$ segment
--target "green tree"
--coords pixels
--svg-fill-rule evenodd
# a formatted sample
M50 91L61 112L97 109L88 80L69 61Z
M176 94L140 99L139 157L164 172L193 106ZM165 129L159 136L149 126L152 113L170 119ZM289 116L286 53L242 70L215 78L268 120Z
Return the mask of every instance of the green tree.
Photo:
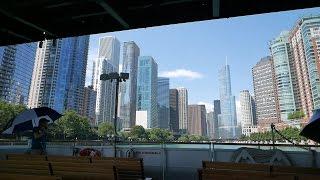
M142 140L146 140L147 139L147 135L145 129L144 130L143 126L138 126L140 125L132 127L131 131L128 133L128 137L133 140L136 141Z
M88 136L92 133L91 130L88 119L79 115L74 111L66 111L62 117L58 120L58 126L61 126L65 138L70 139L76 139L74 138L83 139L87 139Z
M109 123L106 122L99 124L98 129L98 135L103 138L106 138L108 133L110 135L113 134L114 134L114 129L112 125Z
M178 141L187 142L198 142L205 141L209 141L209 138L205 136L193 135L182 135L179 139L178 137Z
M153 128L148 131L148 134L149 140L157 142L161 142L172 141L174 138L172 133L168 130L167 129Z
M178 140L179 141L186 142L190 142L189 137L188 135L183 135L179 137Z
M306 140L306 138L299 135L300 131L298 128L295 128L289 127L279 131L283 136L290 140L295 140L297 141ZM260 141L268 141L272 140L272 132L270 131L261 133L254 133L249 137L242 137L242 140L247 139L245 140ZM278 140L283 141L286 140L279 135L279 134L275 133L275 140Z
M2 101L0 101L0 132L4 131L8 122L14 118L20 113L27 109L27 107L23 105L20 105L12 104Z
M302 111L296 111L288 114L288 119L300 119L305 117L305 113Z
M65 138L63 136L63 128L60 124L56 123L51 123L53 124L49 124L48 129L48 138L51 139L61 139Z

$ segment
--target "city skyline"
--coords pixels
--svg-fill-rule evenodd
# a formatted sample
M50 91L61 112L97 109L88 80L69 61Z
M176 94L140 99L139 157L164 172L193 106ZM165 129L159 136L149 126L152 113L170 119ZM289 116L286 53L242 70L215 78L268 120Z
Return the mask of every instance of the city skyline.
M122 42L117 34L107 33L99 38L96 58L87 57L89 49L89 36L83 36L38 42L37 46L28 102L28 108L46 106L51 107L62 113L68 110L75 110L80 114L88 117L93 127L105 122L112 122L115 117L119 117L119 129L128 129L136 124L148 128L158 128L169 129L179 133L206 134L212 137L226 139L237 138L242 127L242 133L250 136L251 133L270 129L270 123L274 123L278 126L290 124L292 117L296 117L302 111L309 117L309 111L313 111L312 106L319 109L320 101L318 96L320 85L318 81L320 72L317 62L320 51L320 15L316 16L299 18L289 31L280 31L268 41L267 46L269 52L255 60L253 66L250 62L242 63L241 69L229 63L236 64L235 60L226 56L222 66L219 62L211 61L201 64L203 52L209 43L197 46L192 42L194 54L200 57L191 61L187 58L181 59L180 66L185 66L179 69L167 70L161 68L166 60L156 58L151 54L144 54L144 48L132 39ZM113 72L125 72L130 74L130 79L120 85L119 106L115 105L115 84L110 81L100 81L100 74ZM0 49L3 56L3 68L19 61L21 54L17 49L17 60L15 52L16 45ZM14 95L15 103L23 103L24 99L18 87L5 89L17 92L4 92L3 99L9 94ZM180 43L178 49L165 52L177 59L185 45ZM212 76L195 70L200 67L199 63L203 69L210 69ZM250 70L250 76L239 75L235 77L239 72L246 70L248 65ZM12 81L17 81L2 69L3 77ZM209 123L205 120L208 113L213 111L213 105L215 110ZM171 61L164 65L170 68L177 62ZM195 87L195 83L201 83L208 78L203 86ZM231 49L228 53L238 53L242 50ZM250 46L252 41L248 40L243 46ZM235 32L229 36L242 34L245 32ZM207 91L213 86L213 91L208 95ZM114 111L115 107L120 108L117 115ZM239 84L245 87L238 92ZM236 44L226 42L231 48ZM161 40L153 40L157 43L162 44ZM93 67L91 74L87 67ZM213 26L208 20L207 27ZM182 51L184 56L190 52ZM221 46L225 46L224 42L219 42ZM169 36L169 43L174 38ZM213 54L208 58L216 58ZM201 87L201 91L193 90ZM176 95L172 90L177 89ZM214 96L218 91L219 97ZM32 52L29 57L32 61ZM254 90L249 91L252 85ZM195 97L199 100L194 103ZM252 36L256 31L251 31ZM90 41L92 47L94 41ZM241 54L237 58L243 58ZM9 102L13 100L4 99ZM307 103L312 102L311 106ZM94 113L90 112L95 109Z
M233 90L232 92L236 97L237 102L239 102L239 92L244 89L248 89L253 94L253 89L251 73L251 69L261 57L270 55L269 42L277 36L284 30L291 30L299 18L313 14L318 14L320 8L309 9L241 17L234 18L165 26L110 33L106 33L91 35L90 40L89 62L97 57L97 52L96 43L99 38L112 35L117 37L122 42L133 41L139 46L141 50L140 54L153 56L159 65L159 76L165 76L170 77L170 88L185 87L190 91L189 98L190 103L195 104L205 104L207 109L212 109L213 100L218 98L218 81L213 77L217 77L218 71L217 67L222 67L224 63L224 58L227 54L230 67L244 67L231 72ZM88 63L88 70L87 77L91 77L92 64ZM189 37L190 33L200 35L195 37ZM204 44L199 48L191 43L196 44ZM268 23L273 23L274 27L270 27ZM267 24L259 24L264 20ZM236 33L232 29L240 29ZM87 85L89 84L90 78L87 78ZM170 38L170 44L165 42ZM170 48L178 49L173 52ZM168 36L168 38L160 38L164 36ZM225 38L225 44L223 41L221 38ZM209 64L203 67L203 63ZM235 51L225 51L231 49ZM255 27L253 31L250 28ZM243 45L243 39L246 39ZM194 49L199 52L195 53ZM248 63L240 63L244 61Z

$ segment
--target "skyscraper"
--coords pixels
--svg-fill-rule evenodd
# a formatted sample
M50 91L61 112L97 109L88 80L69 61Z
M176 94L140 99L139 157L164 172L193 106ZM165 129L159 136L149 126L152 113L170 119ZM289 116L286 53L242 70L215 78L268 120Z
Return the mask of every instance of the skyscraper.
M319 60L320 45L319 47L320 39L320 16L316 16L312 17L308 17L300 19L295 26L291 32L290 37L290 42L292 46L295 67L297 76L298 86L299 91L301 100L301 106L307 117L311 117L313 109L317 109L320 108L320 90L319 73L320 75L319 66Z
M188 128L188 92L186 88L180 87L182 88L177 88L178 92L178 99L179 123L179 130L184 133L187 132Z
M82 36L78 37L73 37L54 40L56 41L50 40L43 41L43 47L37 49L35 62L29 96L28 105L30 107L38 107L45 106L50 107L60 112L71 109L80 113L83 104L83 94L85 82L85 78L89 41L89 36Z
M241 124L243 127L246 126L252 126L254 124L254 120L252 104L252 99L250 94L248 90L242 90L244 91L240 91L239 100L240 98L240 110Z
M169 78L162 77L158 77L157 97L158 107L158 116L159 126L160 128L169 129L170 111L170 101L169 82Z
M214 112L209 112L206 114L207 130L207 136L213 139L214 137L214 128L215 130L214 125Z
M287 120L289 114L296 111L295 95L293 90L294 86L294 79L292 75L295 71L291 65L291 68L289 63L293 61L292 56L292 51L288 40L289 36L289 31L283 31L279 36L271 41L270 48L273 61L274 70L275 74L277 93L279 102L280 116L281 120L283 121Z
M96 120L97 124L104 122L108 122L110 123L114 121L115 91L115 81L100 81L100 74L107 74L113 72L118 72L119 70L120 43L114 36L109 36L100 38L99 45L99 54L98 58L95 62L95 67L93 89L97 92L96 107Z
M223 139L230 139L237 138L237 123L236 114L235 97L232 95L231 90L231 84L230 69L229 65L226 64L219 72L219 88L220 98L221 116L220 114L221 119L219 119L219 136Z
M137 88L137 111L147 111L147 127L150 128L158 128L159 126L158 118L157 101L157 94L158 66L157 64L151 56L140 56L138 61L138 65Z
M241 130L243 135L250 136L252 133L257 132L257 127L255 124L254 106L254 102L248 90L244 90L240 92L240 110Z
M179 105L178 90L176 89L170 89L170 124L170 129L174 132L178 132L179 130Z
M120 85L120 92L121 96L120 101L120 118L122 122L122 128L129 128L135 125L136 123L136 105L137 83L137 76L138 62L138 58L140 54L140 50L138 46L132 41L128 41L130 42L124 42L123 51L123 57L122 72L129 73L129 80L128 80Z
M256 112L258 126L269 128L271 123L276 123L280 122L280 115L276 89L275 76L273 62L270 56L266 56L268 57L263 58L252 68L253 80L254 92L255 96Z
M206 110L205 105L188 105L188 127L189 125L188 130L189 134L196 135L205 136L207 135L207 131L206 114Z
M91 126L95 126L96 125L95 118L96 118L95 115L96 97L96 91L94 91L92 86L87 86L89 87L84 87L84 95L83 106L82 110L80 114L83 116L87 117L90 120L90 124Z
M13 45L4 47L0 47L0 100L2 100L10 103L21 104L27 105L28 101L29 90L31 82L33 69L34 65L37 45L36 43L29 43L25 44Z
M218 123L219 119L221 113L220 100L214 100L214 113L213 111L214 115L213 113L214 122L213 127L214 125L214 138L216 139L220 137L219 134L219 127L218 129L219 121Z

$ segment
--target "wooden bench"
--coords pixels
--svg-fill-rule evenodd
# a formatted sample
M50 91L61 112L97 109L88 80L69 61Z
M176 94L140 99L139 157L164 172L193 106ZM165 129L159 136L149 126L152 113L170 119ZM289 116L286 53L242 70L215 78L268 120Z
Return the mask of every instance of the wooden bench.
M55 176L50 176L34 175L30 175L16 174L0 173L0 180L61 180L61 177Z
M7 154L6 157L7 160L46 160L47 157L44 155L39 155L23 154Z
M202 164L204 169L214 169L239 170L243 170L258 171L267 172L271 172L271 166L266 164L258 164L240 163L220 162L217 162L203 161L203 163Z
M245 178L266 179L291 179L300 180L320 179L320 169L316 168L301 167L283 166L278 166L274 165L272 166L265 164L252 164L242 163L220 162L215 162L203 161L203 169L198 171L199 175L199 179L213 179L211 178L219 179L230 178L241 179Z
M99 159L93 158L92 160L92 164L93 164L96 166L108 166L113 165L116 167L118 175L120 179L145 179L143 161L143 159L123 158L107 158Z
M6 173L23 174L42 175L50 175L49 163L44 161L36 161L26 160L22 161L14 160L3 160L1 161L0 162L0 173Z
M257 171L237 170L227 170L209 169L203 169L199 170L199 179L202 180L295 180L295 176L291 175L270 175L269 173L261 171Z
M115 171L120 178L125 179L145 179L144 172L143 159L125 158L116 158L108 157L98 158L84 157L64 156L48 155L46 156L40 155L18 154L8 154L7 157L8 161L11 159L18 161L36 161L35 164L40 161L45 161L50 162L54 167L58 162L65 163L71 163L69 167L85 167L80 164L83 164L88 167L91 162L97 168L103 168L108 167L109 170L113 170L113 166L115 166ZM61 163L58 167L62 167Z
M118 179L117 177L116 168L113 166L103 166L97 167L92 164L88 163L87 164L81 163L58 162L50 162L50 167L53 175L61 176L63 180L83 180L81 179L88 180L86 179L95 180L114 180Z

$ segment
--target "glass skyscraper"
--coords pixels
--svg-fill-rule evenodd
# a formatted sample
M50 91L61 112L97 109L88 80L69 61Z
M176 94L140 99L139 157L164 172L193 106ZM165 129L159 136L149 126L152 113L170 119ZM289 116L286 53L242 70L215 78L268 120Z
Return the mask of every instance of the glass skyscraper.
M157 92L158 96L157 95L158 109L158 116L159 126L160 128L169 129L170 111L170 101L169 82L169 78L162 77L158 77L158 88Z
M85 82L85 78L89 41L89 36L82 36L78 37L74 37L58 39L53 42L53 40L47 40L43 42L43 47L37 49L36 56L29 97L28 106L31 107L39 107L43 106L50 107L62 113L66 110L72 109L80 113L83 106L83 94Z
M111 80L103 81L100 80L100 74L107 74L113 72L119 72L119 65L120 47L120 43L116 37L111 36L101 37L99 43L99 55L95 62L93 88L97 92L96 107L96 121L97 125L103 122L107 122L111 123L114 121L115 113L114 115L115 103L115 81L109 81Z
M157 101L157 88L158 76L157 78L158 72L158 66L157 64L151 56L141 56L139 57L138 66L137 91L137 111L147 111L147 128L158 128L159 126L158 118Z
M19 104L23 104L27 105L30 85L31 83L33 68L35 60L35 56L37 47L37 43L26 43L28 44L23 44L0 47L0 99L7 102L12 103Z
M320 108L320 71L319 61L320 47L320 16L316 16L312 17L303 18L299 21L296 28L298 32L295 35L298 41L302 42L302 46L303 52L295 53L295 59L298 60L301 56L306 63L308 71L309 78L312 97L313 105L314 110Z
M296 107L293 86L293 80L292 73L296 71L290 67L290 62L293 62L292 55L292 51L289 42L289 31L283 31L278 37L271 41L270 47L273 60L274 71L275 73L276 85L278 96L281 120L283 121L287 120L289 113L296 111Z
M170 124L170 130L172 130L174 132L179 132L179 105L178 90L176 89L170 89Z
M137 83L137 76L138 62L138 58L140 54L140 50L138 46L132 41L128 42L125 42L123 48L123 55L122 72L129 73L129 80L120 84L120 92L121 96L120 101L120 118L122 122L122 128L129 128L135 125L136 123L136 105Z
M213 127L214 125L213 135L214 133L214 138L217 139L219 138L219 129L218 125L219 125L218 123L220 116L221 113L220 100L214 100L214 113L213 111L214 115L213 113L214 122Z
M226 139L230 139L237 138L237 131L236 133L237 123L236 115L235 98L231 92L231 85L230 70L229 65L225 65L219 72L219 84L220 102L221 112L218 127L219 125L219 138Z

